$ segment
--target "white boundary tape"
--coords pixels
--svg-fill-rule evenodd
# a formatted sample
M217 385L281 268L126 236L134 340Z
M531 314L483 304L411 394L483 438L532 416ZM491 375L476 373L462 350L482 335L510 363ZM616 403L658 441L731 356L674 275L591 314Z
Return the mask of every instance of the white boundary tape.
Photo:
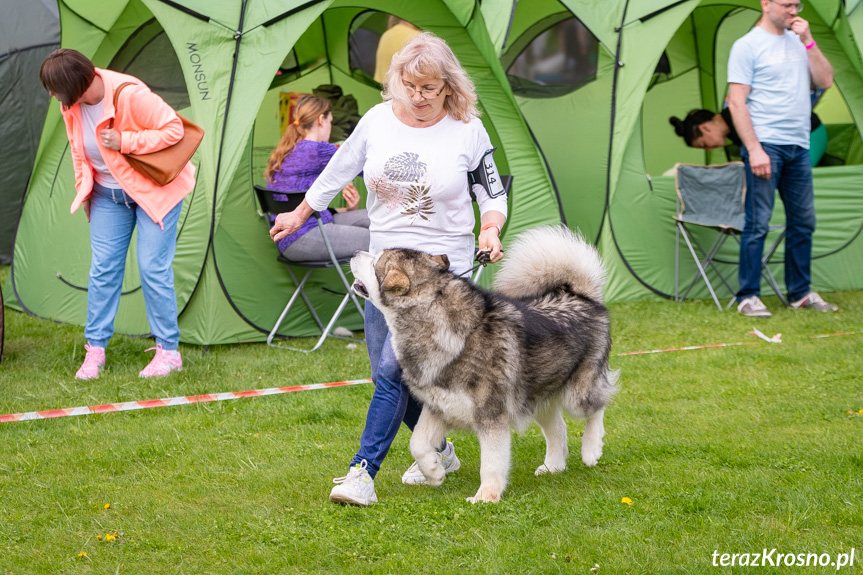
M157 399L71 408L37 411L4 415L0 415L0 423L24 421L115 412L184 405L270 395L371 383L371 379L362 379L325 383L271 388L255 390L186 396L162 399Z

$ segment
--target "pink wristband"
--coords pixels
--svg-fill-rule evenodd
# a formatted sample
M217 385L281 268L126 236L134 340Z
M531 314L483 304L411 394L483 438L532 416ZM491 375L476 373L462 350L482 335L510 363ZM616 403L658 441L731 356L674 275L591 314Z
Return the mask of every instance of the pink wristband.
M486 224L481 227L481 232L491 228L496 228L498 233L499 237L501 233L501 230L500 226L496 223L492 222L487 224Z
M806 45L804 49L809 50L815 46L816 46L816 41L813 40L810 44Z

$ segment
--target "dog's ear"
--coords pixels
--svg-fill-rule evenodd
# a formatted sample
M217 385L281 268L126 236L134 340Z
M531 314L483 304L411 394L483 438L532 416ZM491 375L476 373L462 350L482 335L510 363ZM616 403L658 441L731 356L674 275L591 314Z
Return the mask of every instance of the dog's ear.
M431 256L431 259L440 265L444 269L449 269L450 262L446 254L437 255Z
M401 270L394 266L390 266L388 269L381 285L383 291L387 292L391 292L398 295L405 293L408 289L410 285L408 276Z

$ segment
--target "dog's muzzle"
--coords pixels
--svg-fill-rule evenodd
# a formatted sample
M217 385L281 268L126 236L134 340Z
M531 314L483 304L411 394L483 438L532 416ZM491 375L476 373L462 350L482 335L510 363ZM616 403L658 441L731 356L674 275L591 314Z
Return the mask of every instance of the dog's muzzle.
M358 295L366 299L369 297L369 293L367 289L363 283L360 280L356 279L352 285L352 290Z

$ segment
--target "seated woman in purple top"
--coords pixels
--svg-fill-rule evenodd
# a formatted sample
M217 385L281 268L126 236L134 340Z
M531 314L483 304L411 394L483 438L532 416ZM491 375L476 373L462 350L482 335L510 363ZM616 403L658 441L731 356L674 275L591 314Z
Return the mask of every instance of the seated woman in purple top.
M299 98L294 110L294 121L288 126L284 135L270 157L264 175L269 189L275 191L294 192L308 190L337 150L336 146L328 142L332 125L331 103L324 98L307 93ZM329 208L319 213L335 255L339 259L352 256L356 250L368 250L370 241L368 213L365 209L357 209L361 196L352 182L341 191L347 204L346 208ZM294 233L278 241L278 248L287 259L298 262L327 260L328 256L322 235L318 233L308 233L318 227L318 221L312 216ZM274 193L275 199L284 200L283 194Z

